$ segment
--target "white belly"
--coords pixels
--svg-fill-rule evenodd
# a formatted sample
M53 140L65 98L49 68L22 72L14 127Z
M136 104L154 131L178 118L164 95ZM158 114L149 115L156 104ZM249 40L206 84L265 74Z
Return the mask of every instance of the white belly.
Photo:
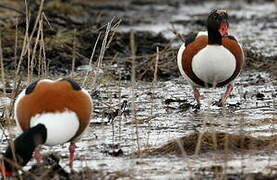
M226 80L231 77L235 70L236 66L236 60L233 54L227 50L227 49L222 46L214 45L208 45L193 57L192 62L192 69L196 76L203 81L207 83L214 84L222 82Z
M45 113L39 114L31 118L30 125L30 127L33 127L40 123L45 125L45 126L47 130L47 138L45 144L51 146L55 145L62 144L68 141L73 137L74 137L76 133L79 128L79 121L77 116L75 112L69 111L68 110L61 113Z

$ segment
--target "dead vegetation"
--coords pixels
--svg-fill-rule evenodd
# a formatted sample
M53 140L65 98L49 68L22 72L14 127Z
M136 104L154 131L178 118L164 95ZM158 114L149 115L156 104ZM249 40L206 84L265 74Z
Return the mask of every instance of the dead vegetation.
M183 137L170 142L158 148L148 149L142 152L145 155L164 155L168 154L183 155L185 154L190 155L209 152L218 151L232 152L252 150L276 150L277 146L277 136L275 136L260 138L253 137L241 134L241 135L230 134L222 132L203 132L205 133L198 132Z
M43 156L43 160L42 164L38 165L33 165L29 171L23 171L23 173L17 176L24 179L33 180L42 179L40 180L57 179L65 180L70 179L78 180L89 179L110 179L112 180L120 178L127 178L130 176L129 175L122 172L115 171L113 172L104 171L100 170L92 169L88 167L85 167L81 170L77 172L74 171L69 173L59 164L60 157L56 154L50 153Z

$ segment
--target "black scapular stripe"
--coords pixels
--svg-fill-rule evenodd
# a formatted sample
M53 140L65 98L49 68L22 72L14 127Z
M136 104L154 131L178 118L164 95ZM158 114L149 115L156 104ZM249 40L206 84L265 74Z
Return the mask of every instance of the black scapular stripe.
M81 88L78 83L73 80L69 78L64 78L60 80L62 81L66 81L70 83L73 89L78 91L82 89Z
M237 40L234 36L230 35L229 35L226 37L237 42Z
M191 43L196 39L198 33L193 32L189 33L186 37L185 42L185 46L187 46Z
M34 89L39 81L39 80L32 82L26 89L25 94L27 95L33 92Z

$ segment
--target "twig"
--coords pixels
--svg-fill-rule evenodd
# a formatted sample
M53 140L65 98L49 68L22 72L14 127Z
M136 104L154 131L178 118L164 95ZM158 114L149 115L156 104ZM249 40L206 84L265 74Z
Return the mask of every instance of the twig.
M41 18L41 16L44 4L44 0L41 0L40 5L36 19L34 25L33 29L30 36L30 38L31 40L34 34L36 29L37 29L37 24L38 26L39 21Z
M135 121L133 121L126 123L126 125L130 125L135 124L135 125L142 124L146 122L148 122L156 118L157 117L159 116L157 115L155 115L153 116L141 119L135 119Z
M1 4L0 3L0 8L6 9L17 12L18 13L22 15L25 15L25 13L15 8L11 7Z
M175 28L173 24L172 23L172 28L170 30L174 35L175 33L175 36L179 39L184 43L185 43L185 39L182 34L178 33Z

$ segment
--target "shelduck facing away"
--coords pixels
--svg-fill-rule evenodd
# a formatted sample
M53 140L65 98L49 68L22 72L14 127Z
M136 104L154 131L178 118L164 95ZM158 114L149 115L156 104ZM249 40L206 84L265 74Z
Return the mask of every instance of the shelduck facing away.
M4 166L0 167L1 172L6 176L11 176L13 171L16 169L12 163L16 162L19 166L25 166L32 157L32 155L38 145L43 144L50 146L52 146L69 142L70 160L69 166L72 168L73 158L74 160L75 142L78 140L89 124L93 104L90 95L75 82L70 79L60 79L55 81L44 79L32 83L20 93L16 100L14 108L17 126L23 131L7 149L4 155L5 160L4 162ZM35 151L35 157L39 162L39 153ZM14 151L15 157L13 154Z
M234 36L228 35L228 29L229 25L228 20L228 15L226 10L213 10L209 15L207 19L207 31L190 33L184 43L179 49L177 59L178 63L178 67L183 77L192 85L195 99L197 103L197 107L200 108L200 95L197 88L206 87L222 87L227 85L227 90L218 103L219 106L222 106L227 98L231 93L233 89L233 81L239 74L242 68L244 61L244 56L242 48Z

